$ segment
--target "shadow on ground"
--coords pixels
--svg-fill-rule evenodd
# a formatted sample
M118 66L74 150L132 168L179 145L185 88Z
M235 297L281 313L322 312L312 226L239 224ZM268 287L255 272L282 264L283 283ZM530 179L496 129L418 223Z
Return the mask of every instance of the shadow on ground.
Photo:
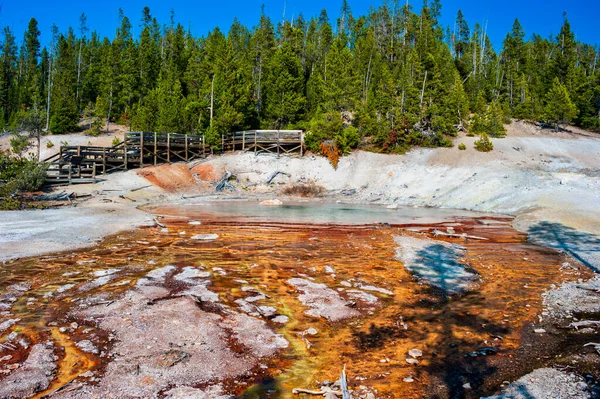
M441 289L444 294L449 294L458 293L466 290L477 278L477 273L473 270L458 262L458 258L461 254L459 249L439 244L432 244L420 250L416 253L416 258L408 266L411 271L426 280L432 285Z
M529 240L536 244L556 249L563 252L572 257L596 273L600 273L600 237L590 234L578 231L559 223L541 222L531 226L528 230Z

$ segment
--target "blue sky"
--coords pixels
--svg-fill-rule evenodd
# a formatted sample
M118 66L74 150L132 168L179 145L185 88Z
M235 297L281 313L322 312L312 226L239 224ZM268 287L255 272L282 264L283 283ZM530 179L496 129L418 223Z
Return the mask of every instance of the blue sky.
M332 21L337 18L342 0L249 0L193 1L175 0L169 1L143 0L64 1L30 0L26 2L0 0L0 27L9 25L20 42L30 18L34 17L38 20L43 43L47 43L50 33L50 27L54 23L64 32L70 25L77 29L80 14L85 11L88 19L88 26L102 35L112 37L118 22L118 10L120 6L132 21L137 34L142 8L147 4L151 9L152 14L158 18L160 23L168 23L171 8L175 10L175 19L196 35L203 35L216 26L226 31L235 17L250 27L257 23L263 2L267 13L275 22L294 17L301 13L307 18L318 14L322 8L326 8ZM529 38L534 32L546 36L558 33L562 24L562 12L566 12L577 39L592 44L600 44L600 0L506 0L494 1L470 0L442 0L442 25L453 25L458 9L462 9L471 29L477 21L483 26L487 19L488 33L496 49L500 48L505 35L511 29L514 18L519 18ZM371 5L376 6L382 4L382 0L348 0L354 15L365 14ZM413 10L418 10L422 4L422 0L412 0Z

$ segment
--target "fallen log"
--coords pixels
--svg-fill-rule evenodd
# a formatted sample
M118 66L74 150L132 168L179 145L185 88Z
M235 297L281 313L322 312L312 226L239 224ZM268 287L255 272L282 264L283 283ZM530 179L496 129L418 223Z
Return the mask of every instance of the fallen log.
M78 375L74 377L65 384L59 387L45 395L41 396L41 399L48 398L53 396L59 393L64 393L73 391L79 389L85 385L84 383L80 382L76 384L74 384L75 380L81 375L79 373Z
M327 399L335 399L342 396L342 392L340 391L335 391L328 388L323 388L322 390L318 391L310 390L299 388L294 388L292 391L293 394L297 395L302 393L310 395L318 396L322 396Z
M266 183L268 185L280 174L287 176L288 178L292 176L288 173L282 171L276 170L278 171L273 172L269 178Z
M577 330L580 328L591 327L600 327L600 321L587 320L582 321L573 322L568 326Z
M600 287L592 285L586 284L576 284L576 287L585 290L587 290L595 292L600 293Z
M585 343L584 347L591 346L593 346L596 351L600 354L600 343L595 343L591 342L586 344Z
M130 190L130 192L133 192L147 188L152 187L152 185L146 185L144 186L143 186L133 189Z
M119 198L126 199L133 202L138 202L135 200L130 198L123 195L119 195Z
M229 188L233 189L233 186L232 186L228 183L227 182L232 175L230 171L226 171L224 175L215 188L217 192L223 191L225 188Z
M166 226L158 221L156 218L153 218L154 221L156 225L162 228L165 228Z
M342 398L345 399L351 399L350 394L348 388L346 374L346 365L345 363L340 377L340 384L342 392Z
M335 385L339 383L340 390L336 390L329 386L322 386L320 390L312 390L300 388L293 388L292 393L296 395L301 394L301 393L311 395L318 396L322 396L327 399L337 399L339 396L343 399L351 399L347 384L346 373L346 367L345 364L338 382L330 385Z
M482 240L488 240L488 238L477 236L468 235L465 233L460 234L452 233L448 233L440 231L441 230L434 229L432 233L436 237L441 236L457 238L469 239Z
M72 192L70 193L62 192L60 193L43 195L35 196L34 195L33 200L38 201L68 201L72 200L75 196L76 195Z

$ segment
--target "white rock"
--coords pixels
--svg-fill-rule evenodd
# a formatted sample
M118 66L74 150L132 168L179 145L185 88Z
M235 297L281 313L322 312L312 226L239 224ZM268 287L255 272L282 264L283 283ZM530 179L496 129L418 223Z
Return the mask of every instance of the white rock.
M261 202L260 201L260 205L269 206L279 206L283 205L282 201L278 199L273 199L269 200L265 200Z
M423 355L422 351L418 349L412 349L408 351L409 356L410 356L414 358L422 357Z
M280 315L278 316L277 316L272 319L271 320L276 323L284 324L288 322L290 320L289 317L288 317L284 315Z
M219 236L216 234L199 234L192 237L191 238L191 239L196 240L200 240L207 241L216 240Z
M92 273L91 274L96 277L101 277L114 274L120 271L122 269L114 268L110 268L112 269L99 270Z

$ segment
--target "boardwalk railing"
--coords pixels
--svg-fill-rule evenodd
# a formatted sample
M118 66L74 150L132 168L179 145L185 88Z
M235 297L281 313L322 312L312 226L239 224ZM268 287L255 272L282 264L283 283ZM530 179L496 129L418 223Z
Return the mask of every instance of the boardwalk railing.
M303 132L300 130L251 130L247 131L243 131L222 135L222 151L236 151L236 150L272 153L283 154L298 152L302 155L304 151L303 140Z
M172 133L132 132L125 134L123 142L111 147L89 146L61 146L58 153L44 160L49 164L46 176L46 184L67 184L96 182L96 175L102 175L117 170L125 170L163 163L184 161L185 162L204 157L211 152L210 147L206 145L204 136ZM222 136L222 151L247 151L287 154L298 152L303 155L303 133L299 130L252 130L227 134Z
M194 159L205 157L209 150L205 143L204 136L196 135L188 135L173 133L135 132L125 134L124 144L125 148L138 150L138 158L132 160L136 166L141 167L145 165L183 161L187 162ZM131 162L128 158L127 163Z

